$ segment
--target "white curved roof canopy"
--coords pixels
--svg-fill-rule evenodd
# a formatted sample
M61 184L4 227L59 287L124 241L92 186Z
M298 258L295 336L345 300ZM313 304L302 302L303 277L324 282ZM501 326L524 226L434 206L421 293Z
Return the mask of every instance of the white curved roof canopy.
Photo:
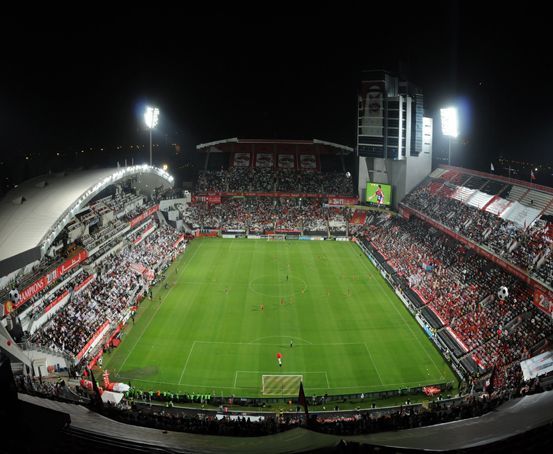
M27 181L11 191L0 201L0 262L38 247L42 257L56 237L76 213L101 191L108 186L137 174L147 174L158 177L166 186L172 186L174 178L161 169L145 165L128 167L81 171L65 174L54 174L37 177Z

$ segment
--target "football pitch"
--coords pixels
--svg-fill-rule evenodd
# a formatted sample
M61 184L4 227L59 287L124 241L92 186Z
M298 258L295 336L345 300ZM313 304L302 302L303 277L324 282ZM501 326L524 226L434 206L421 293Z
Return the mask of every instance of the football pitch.
M455 376L422 330L376 269L354 243L329 241L289 241L198 239L189 244L183 256L166 273L167 290L161 282L153 299L143 301L134 325L124 336L121 344L104 363L114 380L128 382L142 390L161 390L177 393L209 393L250 397L273 397L297 395L300 379L308 395L365 393L455 381Z

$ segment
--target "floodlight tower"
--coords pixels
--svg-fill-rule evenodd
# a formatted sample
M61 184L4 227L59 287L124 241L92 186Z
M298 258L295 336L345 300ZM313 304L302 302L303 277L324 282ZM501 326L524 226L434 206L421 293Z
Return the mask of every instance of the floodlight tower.
M159 110L157 107L153 107L147 106L144 114L144 118L146 125L149 129L150 139L150 166L152 166L152 129L155 128L158 123L159 114Z
M459 133L458 128L458 115L456 107L448 107L440 109L441 117L442 131L443 135L448 137L448 165L451 165L451 138L457 138Z

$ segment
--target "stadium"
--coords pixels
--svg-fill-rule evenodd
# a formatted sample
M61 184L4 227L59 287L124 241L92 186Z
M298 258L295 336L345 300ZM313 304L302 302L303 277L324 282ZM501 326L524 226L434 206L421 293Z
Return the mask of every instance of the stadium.
M312 451L323 452L447 450L498 451L510 447L542 449L550 438L553 416L553 302L553 188L446 164L432 168L432 119L422 115L422 94L400 80L386 88L390 78L367 72L359 94L356 149L328 141L227 138L197 145L203 164L191 189L178 188L169 172L149 164L48 174L25 181L0 201L1 375L5 406L20 423L22 433L40 420L43 449L56 452L98 450L134 452L253 452ZM386 87L380 94L388 108L374 112L374 86ZM388 128L396 115L405 120L403 128Z

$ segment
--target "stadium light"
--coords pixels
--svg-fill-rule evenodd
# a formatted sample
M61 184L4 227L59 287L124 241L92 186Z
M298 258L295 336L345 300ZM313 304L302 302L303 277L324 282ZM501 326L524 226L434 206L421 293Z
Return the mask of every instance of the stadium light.
M448 165L451 165L451 138L457 138L459 133L458 126L458 115L456 107L448 107L440 109L442 129L442 134L448 137Z
M159 113L159 109L156 107L147 106L144 114L144 118L146 125L149 129L150 135L150 167L152 164L152 129L155 128L158 123Z

